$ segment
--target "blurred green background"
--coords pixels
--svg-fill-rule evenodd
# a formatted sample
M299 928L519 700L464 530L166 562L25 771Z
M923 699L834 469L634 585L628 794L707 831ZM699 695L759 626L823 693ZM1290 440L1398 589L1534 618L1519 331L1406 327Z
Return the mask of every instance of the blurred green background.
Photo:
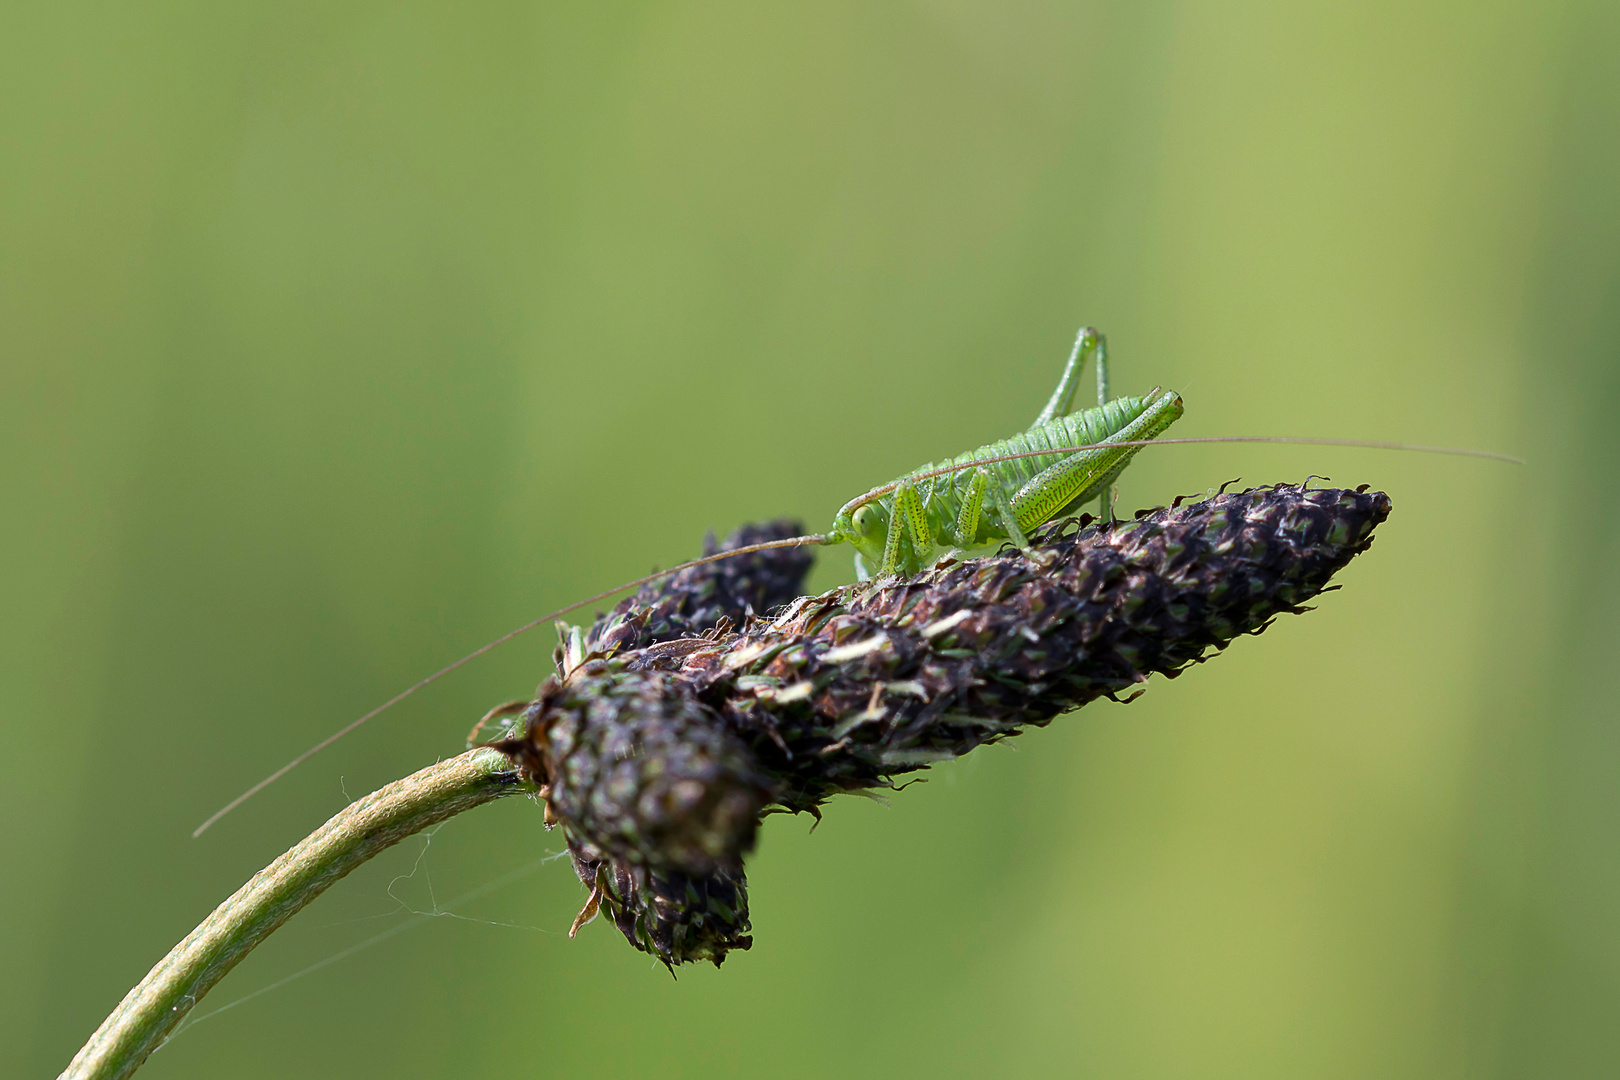
M1620 1051L1620 730L1616 722L1620 441L1620 12L1613 3L842 3L94 4L14 0L0 9L0 717L0 1043L6 1076L52 1076L134 981L220 899L351 797L453 752L486 706L530 691L549 666L550 631L537 632L361 730L193 842L194 824L292 755L417 677L534 614L696 552L704 531L786 514L820 528L849 496L918 464L1012 432L1034 418L1082 321L1109 332L1120 392L1180 388L1189 408L1176 434L1284 433L1441 443L1526 453L1529 467L1374 451L1226 446L1146 451L1122 483L1126 512L1235 479L1367 482L1391 492L1396 512L1337 594L1129 707L1101 704L934 773L884 806L847 798L811 836L806 819L772 818L750 869L756 946L725 965L668 976L602 921L566 939L583 892L526 800L478 811L393 851L314 904L214 990L199 1017L327 959L329 965L186 1029L147 1064L147 1077L773 1076L1426 1077L1612 1076ZM848 553L831 552L813 583L847 580Z

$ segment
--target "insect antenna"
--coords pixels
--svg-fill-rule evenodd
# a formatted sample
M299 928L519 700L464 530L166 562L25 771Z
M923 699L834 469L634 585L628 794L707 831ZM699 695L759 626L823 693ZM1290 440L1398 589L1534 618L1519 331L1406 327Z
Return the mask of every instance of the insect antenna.
M633 580L542 615L504 634L420 680L314 745L220 808L193 831L192 836L196 838L230 812L305 761L374 717L446 675L526 632L559 616L682 571L733 557L774 549L836 543L823 533L806 535L756 543L703 556Z

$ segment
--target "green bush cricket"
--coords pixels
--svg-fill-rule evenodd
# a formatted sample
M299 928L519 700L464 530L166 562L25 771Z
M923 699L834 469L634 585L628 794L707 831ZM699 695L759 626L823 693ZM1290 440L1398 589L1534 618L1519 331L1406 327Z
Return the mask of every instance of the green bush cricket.
M867 492L843 506L822 544L850 543L856 550L856 572L862 580L875 576L918 573L934 561L938 546L962 550L1009 541L1021 548L1029 547L1026 533L1097 498L1106 516L1112 485L1141 446L1162 434L1184 411L1179 394L1156 390L1144 397L1109 398L1106 341L1094 328L1080 330L1057 387L1029 430L934 465L926 465L886 486L882 495ZM1098 406L1069 412L1087 358L1095 359Z

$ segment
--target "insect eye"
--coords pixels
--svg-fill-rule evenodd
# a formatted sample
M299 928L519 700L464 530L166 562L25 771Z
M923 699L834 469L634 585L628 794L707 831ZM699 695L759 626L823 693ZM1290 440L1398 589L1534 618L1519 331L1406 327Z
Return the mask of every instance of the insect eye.
M863 505L856 510L853 516L853 525L857 532L863 536L869 535L875 526L877 515L869 505Z

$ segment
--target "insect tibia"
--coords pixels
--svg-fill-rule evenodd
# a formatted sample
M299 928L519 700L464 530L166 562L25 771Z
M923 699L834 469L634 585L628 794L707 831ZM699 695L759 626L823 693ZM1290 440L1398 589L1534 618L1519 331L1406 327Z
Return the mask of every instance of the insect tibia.
M1038 427L1068 412L1087 359L1094 356L1096 361L1097 397L1100 405L1108 401L1108 370L1106 356L1106 343L1102 334L1092 326L1080 328L1057 387L1032 426Z

